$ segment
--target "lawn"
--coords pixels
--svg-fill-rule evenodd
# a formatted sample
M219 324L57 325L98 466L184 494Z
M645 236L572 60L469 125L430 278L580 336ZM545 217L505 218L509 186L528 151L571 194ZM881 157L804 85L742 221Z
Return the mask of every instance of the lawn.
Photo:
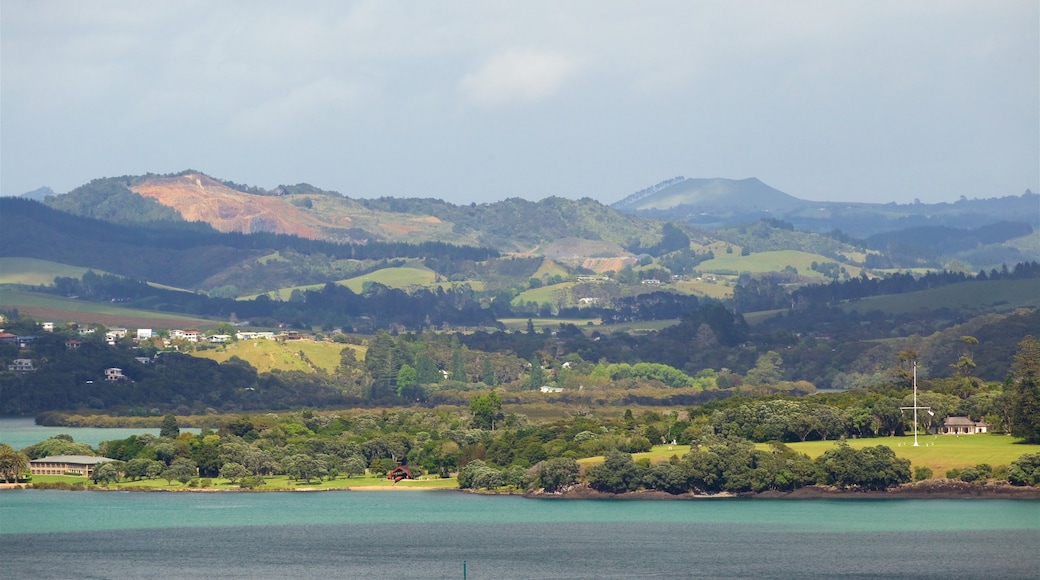
M944 477L946 470L966 468L985 463L991 466L1008 465L1023 454L1040 452L1040 445L1021 444L1011 437L999 435L942 436L936 435L919 436L919 447L913 447L913 437L890 437L847 440L850 446L857 449L871 446L884 445L893 449L898 457L911 459L911 468L926 466L932 469L934 477ZM690 446L674 445L658 445L649 452L632 454L635 460L648 458L653 462L666 461L673 455L680 457L689 452ZM837 441L810 441L786 444L792 449L815 458L836 445ZM603 456L580 459L578 463L586 467L603 462ZM755 444L758 449L769 450L768 443Z
M993 466L1008 465L1023 454L1040 452L1040 445L1022 444L1010 436L988 434L984 435L954 436L933 435L919 436L919 447L913 447L913 436L869 439L853 439L848 441L849 445L857 449L870 446L885 445L893 449L898 457L910 459L912 468L923 466L931 468L935 477L943 477L948 469L971 467L983 463ZM791 448L815 458L835 445L835 441L812 441L788 444Z
M319 342L310 340L288 341L264 340L244 340L226 344L214 349L201 350L191 353L196 356L213 360L222 363L235 356L250 363L259 372L269 372L274 369L308 371L312 370L297 353L302 352L314 365L332 374L340 363L340 352L347 347L355 349L357 360L364 360L365 347L329 342Z

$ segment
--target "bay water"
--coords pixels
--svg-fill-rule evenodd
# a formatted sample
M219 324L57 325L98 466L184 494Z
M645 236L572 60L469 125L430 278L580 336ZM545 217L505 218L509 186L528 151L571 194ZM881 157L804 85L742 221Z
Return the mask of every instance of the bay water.
M33 417L0 417L0 443L5 443L18 450L61 434L70 435L77 443L86 443L95 448L102 441L124 439L132 435L150 434L154 436L159 436L160 428L134 428L45 426L37 425ZM195 428L182 428L181 431L199 433L201 429Z
M325 578L329 577L506 578L961 578L973 577L1040 578L1040 500L750 499L642 500L567 500L478 495L446 491L230 492L88 492L8 490L0 492L0 573L3 577L66 578Z

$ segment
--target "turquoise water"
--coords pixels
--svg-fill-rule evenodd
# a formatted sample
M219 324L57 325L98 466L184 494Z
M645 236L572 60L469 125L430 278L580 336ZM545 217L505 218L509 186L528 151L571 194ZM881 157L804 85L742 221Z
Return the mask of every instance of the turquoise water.
M530 499L514 496L488 496L449 491L297 492L88 492L15 490L0 493L0 534L203 527L333 524L537 523L574 522L677 522L769 526L807 533L957 530L969 521L973 530L1040 530L1040 501L1008 500L891 500L885 499L813 500L809 501L712 499L682 500L586 500Z
M208 493L61 492L24 490L0 492L0 556L4 578L93 578L383 578L389 576L462 579L465 560L468 578L966 578L1036 578L1040 567L1040 501L989 500L540 500L443 492Z
M429 578L462 578L462 560L467 562L468 578L869 578L918 577L943 579L966 577L1035 578L1040 567L1040 502L1008 500L566 500L474 495L455 492L406 492L148 493L15 490L0 492L0 557L5 577L66 578L69 560L78 562L77 576L100 578L172 577L178 578L367 577L392 575Z
M160 429L122 428L57 427L42 426L36 425L32 417L0 417L0 443L5 443L18 450L60 434L67 434L73 437L74 441L88 444L95 448L101 441L123 439L133 435L150 434L158 437ZM199 429L191 428L181 429L188 432L199 433Z

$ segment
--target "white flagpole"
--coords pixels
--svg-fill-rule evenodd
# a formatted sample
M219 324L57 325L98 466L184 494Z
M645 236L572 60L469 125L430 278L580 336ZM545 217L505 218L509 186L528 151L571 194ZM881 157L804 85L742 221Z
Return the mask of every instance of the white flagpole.
M934 414L929 407L922 407L918 406L917 391L917 362L915 359L912 366L913 372L913 407L899 407L902 409L913 409L914 413L914 441L913 446L915 447L919 446L918 439L918 409L927 409L930 415L934 415Z

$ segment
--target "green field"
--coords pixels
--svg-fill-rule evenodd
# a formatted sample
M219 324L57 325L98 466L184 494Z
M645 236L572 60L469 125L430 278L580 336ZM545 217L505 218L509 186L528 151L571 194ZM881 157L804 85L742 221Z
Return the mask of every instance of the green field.
M753 253L747 256L741 256L737 254L723 254L719 257L705 261L697 267L701 271L711 273L740 272L759 273L783 271L786 266L792 266L797 268L799 275L826 280L823 275L811 269L811 263L835 262L835 260L821 255L792 250L782 250ZM850 277L860 276L861 269L852 265L842 264Z
M67 265L49 261L30 258L4 257L0 259L0 284L39 285L51 285L56 277L64 277L79 278L92 269L88 268ZM98 274L105 273L99 270L93 270Z
M83 324L97 323L107 326L123 326L129 328L195 328L204 329L212 326L216 323L211 320L162 312L135 309L100 303L82 301L56 296L11 289L6 287L0 287L0 307L17 309L20 313L27 314L40 321L52 321L57 323L72 322Z
M348 288L359 295L363 290L365 282L374 282L388 287L404 289L425 288L439 288L448 289L460 284L467 284L476 291L483 290L483 283L478 281L468 281L463 283L451 282L436 282L436 275L432 270L422 267L405 266L403 267L385 268L357 277L336 281L334 283ZM306 291L313 290L321 290L325 283L282 288L265 294L275 296L284 301L288 301L294 290ZM259 295L240 296L238 300L252 300Z
M526 290L518 294L510 303L516 305L528 302L533 302L537 304L550 303L548 304L557 305L557 297L562 294L566 305L570 305L570 299L571 291L577 282L563 282L563 283Z
M331 342L317 342L310 340L282 341L275 340L254 340L228 343L217 348L197 351L191 354L218 362L225 362L233 356L249 362L258 372L268 372L275 369L288 371L293 370L308 372L314 370L297 354L302 352L313 365L332 374L340 363L340 352L345 348L354 348L358 360L364 360L365 347Z
M988 307L1003 311L1021 307L1040 307L1040 279L1027 279L1025 280L996 280L978 281L963 283L910 293L872 297L844 303L840 306L847 312L858 311L862 313L877 310L891 314L901 314L925 309L932 310L945 307L953 309L966 308L970 310Z
M961 469L985 463L991 466L1008 465L1023 454L1040 452L1040 445L1018 444L1016 439L1000 435L943 436L937 435L919 436L919 447L913 447L913 436L857 439L848 440L849 446L858 449L880 445L891 447L898 457L910 459L912 469L921 466L926 466L933 470L933 477L943 477L948 469ZM649 452L632 454L634 459L648 458L653 462L666 461L673 455L680 457L689 452L690 447L679 445L672 446L658 445ZM792 449L815 458L836 445L837 441L810 441L786 444ZM579 460L579 464L586 467L602 462L604 457L591 457ZM769 450L768 444L755 444L760 450Z

